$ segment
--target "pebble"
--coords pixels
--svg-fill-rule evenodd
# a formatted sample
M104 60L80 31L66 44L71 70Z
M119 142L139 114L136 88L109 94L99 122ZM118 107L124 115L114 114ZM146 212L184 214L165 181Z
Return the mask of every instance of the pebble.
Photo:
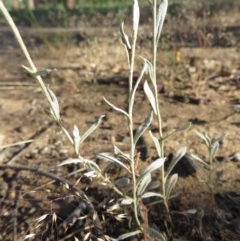
M240 152L238 152L234 153L231 157L231 160L235 162L240 162Z

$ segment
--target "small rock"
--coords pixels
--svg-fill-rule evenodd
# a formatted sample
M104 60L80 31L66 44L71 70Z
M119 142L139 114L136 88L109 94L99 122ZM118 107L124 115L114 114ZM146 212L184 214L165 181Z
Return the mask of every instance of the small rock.
M230 159L231 157L231 161L238 162L240 162L240 152L237 152L232 155L231 155Z

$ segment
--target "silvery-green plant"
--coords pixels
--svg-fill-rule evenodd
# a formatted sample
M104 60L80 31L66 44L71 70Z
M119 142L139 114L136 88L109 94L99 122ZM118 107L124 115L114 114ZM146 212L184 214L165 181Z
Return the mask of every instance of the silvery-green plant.
M133 0L133 21L131 39L129 38L124 29L124 24L122 24L120 30L123 44L125 48L127 59L129 72L128 101L128 107L127 111L124 110L111 103L105 97L104 99L112 108L126 117L130 138L129 153L124 153L116 146L114 146L114 157L108 153L103 153L97 154L99 158L119 166L125 171L126 176L120 178L114 182L110 180L106 172L100 168L98 164L81 156L81 144L101 123L103 116L100 117L85 133L81 134L77 126L74 126L71 135L65 128L61 119L60 111L60 107L56 96L52 90L44 84L42 77L50 73L52 69L37 69L34 64L12 19L1 0L0 1L0 8L8 22L30 66L23 66L24 70L34 77L39 84L49 104L49 108L46 109L46 113L58 124L74 148L77 158L66 160L60 164L62 165L83 163L88 171L84 174L89 177L96 177L101 178L102 184L115 190L121 197L121 204L128 204L132 205L135 220L138 227L135 231L124 234L118 237L118 241L142 233L147 241L150 237L154 237L158 240L167 240L158 230L149 226L148 219L148 210L145 206L143 200L150 197L158 197L162 199L167 212L170 218L170 212L168 203L173 189L177 182L178 175L170 175L173 168L185 153L186 149L182 148L177 152L167 170L164 169L165 156L164 153L164 142L176 133L188 129L191 123L186 123L177 128L169 134L163 135L162 128L162 124L157 84L157 48L167 10L168 1L164 0L160 3L156 0L148 0L153 11L153 33L152 56L152 62L143 57L143 67L135 84L133 80L134 66L136 55L135 55L139 23L140 13L138 0ZM139 139L152 123L153 118L157 118L158 124L158 137L149 132L156 148L159 158L153 162L143 171L139 170L136 146ZM135 127L134 125L133 110L136 92L140 83L144 79L144 91L151 105L152 109L143 120L141 125L134 131ZM152 180L152 172L157 169L161 169L161 192L149 192L148 187ZM118 188L118 184L131 186L131 194L127 195Z
M201 166L202 170L203 170L207 177L207 180L204 181L207 185L209 189L211 197L212 205L214 204L214 196L216 189L217 179L216 172L218 167L215 162L215 158L220 146L220 144L223 140L225 138L226 134L223 135L217 138L215 138L210 135L206 133L203 133L196 131L197 136L203 141L207 148L208 154L207 158L205 159L202 158L193 154L192 155L195 160L198 161Z
M157 151L159 158L165 158L164 149L165 141L172 137L176 133L187 130L192 124L189 122L183 124L170 133L165 135L163 133L162 128L162 124L161 109L159 105L158 83L159 83L157 75L157 51L160 38L164 21L166 16L168 5L168 0L163 0L159 5L157 0L148 0L152 8L153 15L153 28L152 51L152 63L146 60L147 64L147 74L146 79L144 83L144 90L153 110L154 115L157 119L158 125L158 136L154 136L151 130L149 133L152 139ZM177 174L171 175L170 174L172 170L179 160L184 156L186 152L186 148L181 148L176 154L170 164L166 171L163 164L161 167L161 193L160 195L163 200L163 204L168 215L169 221L171 222L170 210L169 209L169 202L170 194L177 182L178 176Z
M74 148L77 158L68 159L59 165L78 164L80 163L85 165L87 172L84 174L88 177L97 177L103 178L101 183L115 190L120 196L124 197L123 202L133 203L135 218L140 230L119 237L119 240L142 232L142 226L139 220L139 202L138 200L144 192L151 180L150 173L161 166L163 163L163 159L158 160L151 164L140 176L136 181L135 151L136 143L141 135L151 122L152 116L152 112L149 116L139 128L134 137L133 134L133 120L132 116L134 99L136 91L141 79L141 76L133 88L133 76L136 41L139 17L139 12L138 1L134 1L134 6L133 11L134 15L133 34L132 43L129 50L129 97L129 108L128 113L112 105L117 110L118 110L128 117L131 143L130 155L123 154L116 146L115 151L115 155L121 155L128 160L130 165L128 166L121 162L117 158L109 156L105 153L99 154L98 157L117 164L126 170L132 177L133 192L133 197L129 197L123 194L117 187L108 177L94 161L82 157L80 151L80 145L100 124L104 116L102 116L84 133L81 135L79 130L76 124L73 128L72 134L70 134L64 126L60 113L60 108L57 97L51 89L47 86L45 84L42 78L52 72L54 70L48 69L37 69L32 60L28 51L16 26L2 1L0 0L0 9L11 28L28 62L29 66L22 66L23 69L34 78L40 86L44 95L49 103L49 107L45 111L60 127ZM116 180L122 182L123 180ZM145 68L142 72L143 75Z
M114 157L114 162L119 164L131 174L132 196L133 209L136 222L138 224L139 230L127 234L123 237L128 237L142 231L147 236L152 236L157 235L159 240L165 240L165 238L156 230L148 226L148 221L147 212L142 200L154 196L162 199L169 219L171 221L169 206L169 200L171 196L171 193L177 182L178 174L170 175L174 167L177 163L186 153L186 148L182 148L176 153L167 170L164 167L165 158L164 153L164 142L177 132L186 130L190 127L191 123L187 122L168 134L164 135L163 136L161 115L159 103L157 73L157 49L162 29L163 24L166 14L168 5L168 1L164 0L160 3L156 0L148 0L153 11L153 31L152 54L152 62L144 58L143 58L143 67L135 84L133 84L133 76L135 56L135 51L138 31L140 11L138 1L134 0L133 3L133 23L131 41L124 29L124 24L121 25L120 31L127 58L129 73L129 84L128 107L128 112L122 109L109 102L108 100L104 99L113 109L123 114L127 119L130 138L130 150L128 155L124 153L115 146L115 155L122 157L129 162L129 168L120 164L118 159ZM159 158L149 165L149 167L138 175L137 159L135 155L136 151L136 145L138 140L151 124L153 118L157 118L158 122L158 137L154 136L150 131L150 135L155 145ZM135 95L140 82L140 81L145 80L144 85L144 91L151 105L152 109L151 113L145 118L134 134L134 129L133 110ZM161 189L160 193L156 192L149 192L147 189L152 180L151 173L157 169L161 169ZM111 159L113 162L113 157L110 157L104 154L101 154L100 158Z

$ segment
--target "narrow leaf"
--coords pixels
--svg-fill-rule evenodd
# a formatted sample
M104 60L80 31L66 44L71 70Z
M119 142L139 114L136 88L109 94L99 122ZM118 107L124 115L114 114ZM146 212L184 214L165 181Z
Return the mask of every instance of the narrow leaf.
M97 129L100 124L102 123L102 119L104 118L104 115L101 115L95 123L82 135L80 142L82 143L93 131Z
M78 127L75 125L74 124L73 131L73 135L74 139L80 139L80 135Z
M137 80L132 92L131 98L134 100L134 97L138 86L139 86L141 79L142 81L143 76L145 73L147 69L147 60L143 58L144 62L144 64L142 68L142 70Z
M50 111L52 115L57 121L60 121L60 110L57 98L53 92L48 86L47 88L48 92L51 98L52 103L54 110L54 112L50 107Z
M35 76L35 75L37 71L32 70L28 67L23 65L21 66L25 72L33 76Z
M192 123L191 122L187 122L183 124L177 128L176 129L175 131L179 132L187 130L191 127Z
M117 239L118 241L123 240L130 237L134 236L138 234L141 234L143 232L141 230L138 230L131 232L120 235Z
M130 161L130 157L129 154L123 153L118 147L114 145L114 153L116 156L121 157L125 159Z
M219 137L215 139L216 142L217 140L220 144L223 140L227 135L228 134L224 134Z
M45 220L48 215L49 217L49 214L45 214L40 217L36 219L37 223L38 223L44 220L44 218Z
M206 167L210 166L208 164L208 162L207 164L204 160L197 156L193 154L190 155L196 160L202 164Z
M154 79L154 71L153 66L151 62L145 59L145 60L147 64L147 68L146 75L147 73L151 81L155 88L156 88L156 79Z
M106 97L103 97L104 101L111 107L116 111L117 111L125 115L125 117L126 115L129 120L129 115L127 114L128 113L123 110L117 107L111 103L106 99L104 98Z
M165 178L167 179L174 167L178 162L186 153L186 147L182 147L184 148L180 148L174 156L166 172L166 174Z
M211 156L214 157L219 149L219 145L220 146L218 141L215 141L212 146L211 149Z
M134 136L134 144L136 145L137 142L144 132L150 125L152 121L153 117L153 113L151 112L149 116L147 116L147 117L144 121L138 128Z
M66 165L75 164L84 163L84 161L80 159L76 158L70 158L62 162L57 166L61 166Z
M184 215L192 215L197 213L197 209L192 208L194 209L190 209L183 211L175 211L173 212L179 214Z
M163 0L160 4L158 9L157 18L157 35L156 42L158 43L162 30L163 25L166 15L168 6L168 2L167 0Z
M161 151L161 149L160 144L158 138L153 135L151 131L149 131L149 133L154 143L155 147L157 151L158 156L161 157L162 156Z
M139 8L138 0L134 0L133 7L133 33L134 39L136 39L138 30L139 22L140 13Z
M90 170L92 171L89 171L85 173L84 172L84 176L91 178L96 177L96 172L94 170Z
M150 183L152 179L151 180L151 175L152 174L148 173L142 178L137 190L137 196L140 197L141 197Z
M156 116L157 114L157 109L155 101L155 98L152 91L149 86L147 81L145 81L144 86L144 91L150 103L155 114Z
M74 124L73 132L73 136L74 148L77 155L79 154L80 137L79 131L77 126L75 125Z
M122 205L131 205L133 203L133 199L131 198L123 198L123 200L122 198L120 202L121 204Z
M114 181L115 185L122 187L127 187L131 182L131 180L129 178L123 177L121 178L120 178Z
M120 27L120 31L122 42L124 46L127 58L128 67L130 68L130 59L131 47L128 36L125 34L124 29L124 23L122 23Z
M128 51L132 50L131 49L131 47L130 43L129 38L125 32L124 29L124 24L123 21L120 27L120 32L122 39L122 41Z
M38 71L34 73L34 76L46 76L53 72L54 71L56 71L56 69L45 68L45 69L36 70Z
M178 174L173 174L168 180L166 184L166 199L169 200L170 195L177 182L178 178Z
M119 160L117 158L107 155L109 154L103 153L101 153L97 155L98 158L103 159L107 161L109 161L115 163L119 165L129 172L130 174L131 172L127 166Z
M165 158L160 158L156 160L149 165L141 174L138 180L140 180L146 175L159 168L164 164L165 160Z
M33 233L30 234L26 235L25 234L24 240L28 239L32 238L31 239L37 235Z
M146 192L140 197L145 198L154 197L158 197L163 198L163 195L158 193L152 192Z
M196 133L199 138L200 136L200 140L201 139L205 142L207 146L209 146L211 141L209 137L207 135L197 131L194 133Z

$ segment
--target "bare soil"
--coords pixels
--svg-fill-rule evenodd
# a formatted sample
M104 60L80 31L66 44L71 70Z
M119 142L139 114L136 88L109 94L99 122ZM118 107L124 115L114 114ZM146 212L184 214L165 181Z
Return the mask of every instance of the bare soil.
M126 207L109 212L109 207L116 203L120 197L109 189L83 177L81 170L73 175L74 167L58 167L61 162L74 156L74 150L56 124L43 111L47 106L40 89L33 79L21 70L20 66L27 63L10 33L5 28L1 35L0 66L0 204L0 240L23 240L25 234L36 233L35 240L73 240L74 234L80 241L89 231L92 235L92 240L108 235L115 238L122 234L136 229L131 211ZM149 224L167 235L169 233L177 240L213 240L236 241L240 240L240 163L240 116L240 66L238 38L233 39L234 33L230 37L230 45L223 47L201 41L194 47L185 42L168 44L166 37L162 42L163 49L159 49L159 98L163 122L163 130L165 134L170 132L183 123L189 121L193 122L191 129L175 136L167 142L165 152L166 156L173 154L182 146L187 146L187 154L196 154L207 159L207 150L194 131L206 132L216 137L227 133L214 164L219 166L217 173L218 180L215 192L215 201L213 207L210 203L211 197L204 181L205 175L199 168L195 171L189 171L189 166L181 166L175 171L181 176L174 191L177 195L170 202L173 225L163 223L166 218L162 204L153 199L146 203L149 216ZM129 151L127 124L125 118L112 110L103 100L103 96L119 107L126 108L128 91L126 57L120 41L117 28L86 28L69 43L70 36L60 47L59 43L53 43L47 38L42 40L45 44L36 41L41 31L22 29L23 36L30 36L26 41L37 68L57 68L52 74L44 78L46 84L50 86L58 98L61 109L61 116L64 124L71 134L73 125L77 125L82 133L101 115L105 115L103 123L81 146L81 155L97 162L96 155L101 152L113 152L113 144L117 145L124 152ZM148 115L151 109L140 84L135 103L134 112L136 128ZM147 131L144 135L143 147L139 149L142 160L139 169L143 169L158 157ZM151 59L150 48L149 26L142 25L140 29L140 37L136 55ZM99 220L94 222L89 216L91 210L76 193L76 188L82 190L89 199L97 212ZM141 72L141 58L137 58L135 77ZM78 207L80 211L74 220L66 221L69 216ZM125 211L129 217L120 222L115 217ZM72 183L73 187L67 188L63 181L54 177L62 177ZM113 180L118 178L120 174L113 168L110 175ZM155 118L150 128L155 134L157 126ZM48 213L44 220L38 222L38 218ZM138 236L128 240L142 240L142 236ZM184 211L195 209L196 213L190 214ZM155 173L154 180L159 180L159 174ZM55 223L54 216L55 212L58 218ZM17 143L28 140L27 144ZM87 217L77 221L76 218ZM189 30L190 36L195 34ZM41 170L47 171L46 176Z

